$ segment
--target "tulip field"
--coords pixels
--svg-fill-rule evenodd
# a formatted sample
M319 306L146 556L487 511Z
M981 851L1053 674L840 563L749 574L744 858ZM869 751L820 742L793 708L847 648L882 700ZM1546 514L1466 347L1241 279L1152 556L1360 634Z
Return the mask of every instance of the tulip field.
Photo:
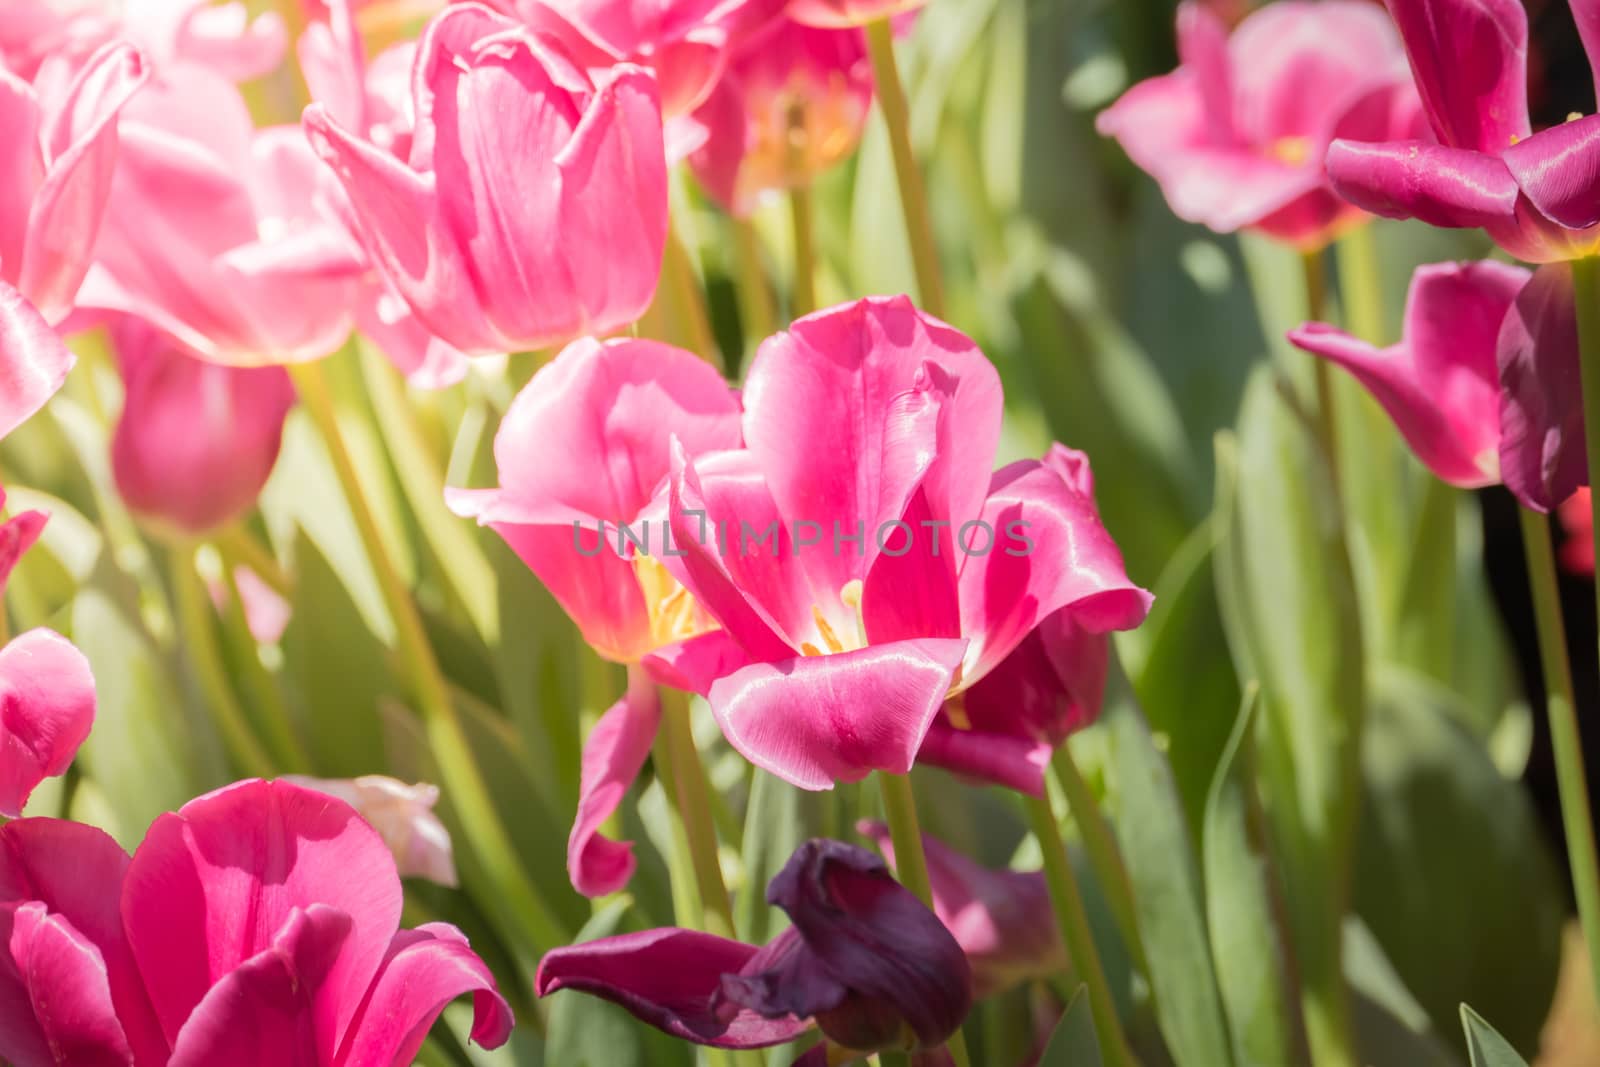
M1599 506L1587 487L1600 454L1600 0L0 0L0 1067L1593 1067L1600 1062L1600 861L1590 775L1600 757Z

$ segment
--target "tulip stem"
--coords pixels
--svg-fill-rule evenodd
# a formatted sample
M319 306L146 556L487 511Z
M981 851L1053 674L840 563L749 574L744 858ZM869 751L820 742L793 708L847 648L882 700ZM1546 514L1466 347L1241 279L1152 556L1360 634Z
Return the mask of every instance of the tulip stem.
M1588 799L1589 794L1561 608L1557 575L1550 538L1548 519L1526 508L1519 508L1526 561L1534 608L1542 671L1546 690L1546 707L1556 765L1559 797L1572 880L1596 991L1600 991L1600 861L1597 857L1593 822Z
M1374 345L1384 342L1387 329L1382 273L1372 225L1360 225L1353 228L1340 238L1337 244L1337 267L1345 324L1351 334Z
M885 120L900 192L906 229L919 290L921 307L938 318L946 317L944 291L924 183L911 145L909 105L894 51L894 36L890 20L885 18L867 24L866 34L879 104Z
M311 773L312 761L293 729L291 716L280 692L260 658L260 646L250 626L236 572L223 556L221 569L228 600L222 611L225 639L233 652L248 692L254 695L257 724L280 773Z
M1112 832L1100 811L1090 790L1075 763L1068 743L1064 742L1057 746L1052 761L1052 767L1065 795L1070 813L1077 826L1092 868L1105 894L1114 919L1135 965L1147 976L1150 972L1144 946L1137 922L1132 884Z
M662 285L668 289L669 314L677 323L677 335L673 340L714 366L721 367L721 359L712 328L703 290L681 232L675 222L670 225L664 255Z
M700 924L708 932L729 938L736 936L731 901L722 875L717 834L712 813L708 778L693 737L690 702L687 694L662 686L659 760L656 771L662 776L675 813L682 827L693 875L693 903L701 914Z
M243 525L237 523L214 536L212 542L230 571L239 566L247 567L265 584L280 596L287 598L292 595L294 585L276 558L269 550L254 539Z
M794 186L790 192L791 223L794 248L794 275L791 302L791 317L797 319L817 310L816 284L815 280L816 270L812 191L809 184L803 182Z
M761 245L754 225L746 218L733 218L731 222L734 239L733 244L738 280L739 309L746 343L745 362L753 358L756 345L776 331L777 315L763 262ZM730 362L728 370L731 375L736 369Z
M879 772L877 776L893 845L896 874L901 883L931 909L933 905L931 884L912 784L909 776ZM947 1041L946 1047L958 1067L970 1067L970 1059L962 1031L959 1026Z
M228 671L222 659L206 588L198 570L197 550L192 544L172 549L172 579L181 628L185 636L190 660L198 674L206 704L237 770L248 777L269 778L274 777L275 765L250 727L237 695L230 684Z
M1335 500L1339 498L1341 484L1333 384L1329 361L1322 359L1312 360L1314 370L1317 417L1315 427L1321 448L1327 459ZM1312 321L1327 321L1327 280L1324 256L1321 251L1306 252L1302 258L1305 281L1308 318Z
M311 362L289 367L300 395L327 448L393 620L400 661L411 670L411 686L447 802L456 815L464 839L489 883L489 896L497 899L526 950L545 950L569 942L568 931L535 890L517 861L517 853L479 770L438 661L426 635L420 612L392 560L341 430L334 401L319 363Z
M1041 796L1024 795L1023 800L1032 830L1040 845L1050 896L1068 956L1088 990L1091 1012L1106 1067L1132 1067L1136 1062L1123 1034L1115 1003L1088 921L1074 872L1047 791Z

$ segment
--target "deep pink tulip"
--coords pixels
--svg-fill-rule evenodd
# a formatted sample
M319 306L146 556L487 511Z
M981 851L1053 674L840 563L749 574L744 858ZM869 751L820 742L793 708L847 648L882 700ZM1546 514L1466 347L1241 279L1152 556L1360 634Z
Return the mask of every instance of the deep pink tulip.
M187 535L200 535L232 522L252 508L277 462L284 424L296 396L286 372L280 367L238 368L208 363L187 347L146 323L125 317L112 326L112 343L125 386L125 402L112 442L112 469L118 491L132 510Z
M1290 333L1291 342L1350 371L1384 407L1418 458L1445 482L1470 489L1503 482L1525 505L1541 512L1551 510L1587 480L1577 340L1570 273L1563 264L1549 264L1534 273L1514 266L1489 261L1427 265L1416 270L1408 297L1404 339L1383 351L1324 324L1309 324Z
M1560 559L1563 569L1574 575L1593 578L1596 572L1591 492L1587 487L1579 490L1559 506L1559 515L1564 536L1560 550Z
M554 42L476 4L453 5L430 23L417 54L412 91L416 128L406 160L347 129L321 105L311 105L304 118L311 140L345 186L366 245L394 287L432 332L468 354L537 349L586 334L605 334L637 320L653 299L666 237L667 189L661 113L653 75L639 67L621 63L597 83Z
M225 80L196 66L170 69L133 102L122 124L122 148L93 268L80 295L80 305L133 315L154 324L212 362L241 367L272 365L320 358L339 348L350 331L352 305L366 268L360 250L318 195L324 172L297 126L255 130L240 92Z
M0 66L0 139L7 147L0 159L0 283L21 291L51 323L58 323L69 310L83 280L106 207L109 186L118 155L118 115L146 79L145 64L139 53L126 44L110 44L95 52L66 86L33 86Z
M1381 11L1362 0L1287 0L1257 10L1229 35L1218 16L1194 0L1186 0L1178 14L1179 68L1174 73L1140 82L1098 117L1097 129L1119 141L1135 163L1156 179L1175 215L1223 233L1252 228L1307 250L1321 247L1364 216L1334 193L1324 172L1324 157L1335 138L1383 140L1408 136L1420 125L1420 107L1406 71L1398 37Z
M818 175L846 159L858 145L873 101L874 83L862 31L815 29L786 18L774 19L736 51L717 86L693 118L704 128L704 144L688 157L691 168L705 189L730 212L742 216L754 210L763 194L808 184Z
M20 635L0 649L0 814L10 819L19 816L33 790L46 778L64 774L91 728L96 706L94 680L87 660L69 641L48 629L36 629ZM12 531L0 527L0 541ZM8 528L23 520L14 519Z
M922 8L928 0L789 0L788 13L789 17L805 25L827 28L861 27L880 19L896 17Z
M958 702L943 708L1002 663L1046 617L1067 609L1078 626L1097 633L1137 626L1149 609L1150 595L1132 583L1091 499L1052 462L1024 461L992 472L1003 407L998 373L971 340L899 298L870 298L808 316L762 345L744 388L744 450L675 458L670 501L672 537L682 556L663 559L722 629L701 639L729 649L712 674L686 680L707 697L728 741L752 762L805 789L823 789L879 771L906 773L935 723L967 727ZM1027 776L994 768L1020 748L1006 739L993 759L966 759L1004 782Z
M40 314L21 294L0 280L0 439L5 437L40 409L62 386L76 359Z
M1062 972L1068 963L1065 947L1058 932L1045 875L1040 871L992 870L957 852L929 834L922 835L935 913L961 946L973 971L975 996L981 1000L1025 981L1047 978ZM885 823L865 820L858 824L857 831L872 840L892 864L896 861L889 829Z
M715 629L715 625L654 555L631 553L619 526L642 529L639 520L668 478L670 442L677 441L692 453L737 447L741 440L739 404L731 389L708 364L687 352L649 340L579 341L572 344L533 377L506 415L494 441L501 488L493 490L451 490L448 499L453 509L495 529L539 578L578 625L586 641L603 657L633 666L627 695L602 717L585 745L578 817L569 842L569 871L575 888L591 897L613 892L626 883L635 866L630 844L610 841L598 833L647 759L660 714L655 687L639 665ZM571 457L572 462L551 462L551 456Z
M1416 217L1439 227L1483 227L1500 246L1518 258L1536 263L1582 258L1600 249L1600 116L1578 117L1546 130L1533 132L1527 102L1528 20L1521 0L1386 0L1403 39L1435 140L1343 134L1328 154L1328 172L1343 196L1375 213L1396 218ZM1580 36L1593 64L1600 64L1600 10L1592 0L1570 0Z
M542 959L535 984L539 997L570 988L615 1002L643 1021L685 1041L721 1048L759 1048L791 1041L816 1025L835 1043L861 1051L938 1047L961 1025L972 1003L971 972L959 945L929 909L891 877L882 861L863 849L836 841L814 840L802 845L768 887L767 901L786 911L794 924L763 948L693 931L669 928L607 938L553 950Z
M488 971L457 930L441 923L400 931L401 890L393 860L378 835L344 802L287 783L251 781L211 793L156 821L131 861L107 836L86 826L43 819L26 819L0 828L0 921L11 928L0 946L0 1056L19 1067L65 1063L163 1067L400 1067L411 1062L434 1020L451 999L470 992L475 999L474 1041L493 1048L508 1038L512 1019Z

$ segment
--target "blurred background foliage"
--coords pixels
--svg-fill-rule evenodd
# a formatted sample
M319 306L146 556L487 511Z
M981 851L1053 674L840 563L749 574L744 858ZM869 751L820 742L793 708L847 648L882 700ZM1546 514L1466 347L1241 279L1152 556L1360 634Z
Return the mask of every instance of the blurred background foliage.
M1002 459L1037 454L1058 439L1091 455L1101 508L1135 580L1157 592L1156 613L1119 648L1132 686L1114 686L1103 723L1074 739L1071 752L1113 823L1138 903L1148 970L1137 968L1086 868L1091 917L1134 1041L1147 1064L1280 1066L1303 1056L1287 960L1308 980L1329 951L1351 985L1364 1062L1399 1067L1467 1062L1457 1006L1472 1003L1531 1058L1554 999L1570 902L1553 830L1553 787L1528 653L1506 635L1528 631L1514 528L1503 505L1432 483L1367 397L1340 380L1340 461L1349 523L1328 522L1329 479L1299 405L1309 362L1280 338L1307 315L1297 255L1258 239L1221 237L1173 219L1154 184L1093 131L1093 116L1131 82L1174 65L1170 0L934 0L901 48L954 319L1002 369L1010 409ZM101 686L99 722L70 776L40 789L30 810L100 824L130 847L155 815L249 771L229 763L214 708L225 700L265 739L281 772L436 778L391 648L394 627L317 433L297 411L259 513L241 532L196 547L138 528L118 501L107 470L107 415L119 405L117 378L89 340L86 364L48 411L0 445L14 507L49 509L54 519L9 586L9 608L19 626L53 625L84 648ZM564 864L583 732L624 687L620 671L596 660L538 582L496 537L446 513L440 488L494 483L490 443L500 415L539 357L519 355L443 394L410 393L382 360L356 346L329 362L343 427L395 558L414 589L525 873L573 937L670 923L667 799L649 775L625 819L642 861L627 896L591 905L570 890ZM528 1000L534 959L514 945L496 900L468 865L459 891L411 883L408 919L448 918L468 932L528 1025L499 1053L467 1050L459 1005L424 1051L424 1063L576 1067L691 1064L696 1054L597 1000L569 995L536 1009ZM854 818L876 812L875 792L805 795L747 767L701 716L742 937L771 933L760 890L803 835L851 836ZM886 138L876 114L858 156L819 185L820 302L915 289ZM1369 230L1382 305L1358 308L1348 246L1330 256L1335 306L1395 340L1410 269L1422 262L1487 255L1481 237L1380 222ZM738 235L688 182L675 190L675 216L709 291L714 330L731 373L748 361L758 328L736 288ZM942 781L921 790L926 829L990 864L1037 867L1039 854L1010 795ZM1029 1007L1057 994L1030 986L983 1004L967 1027L977 1063L1020 1064L1033 1046ZM246 562L293 607L281 641L258 648L222 576ZM776 203L754 220L779 313L791 258L785 209ZM287 120L301 91L291 76L253 89L261 113ZM193 551L221 584L198 603L175 576ZM213 642L229 667L220 692L183 652ZM1353 760L1350 721L1366 719Z

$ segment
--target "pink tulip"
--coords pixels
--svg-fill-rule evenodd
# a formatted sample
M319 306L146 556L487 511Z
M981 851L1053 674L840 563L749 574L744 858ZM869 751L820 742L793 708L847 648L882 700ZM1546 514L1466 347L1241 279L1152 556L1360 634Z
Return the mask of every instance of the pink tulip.
M1588 488L1582 488L1560 505L1559 514L1564 537L1559 551L1562 568L1574 575L1592 578L1596 573L1591 492Z
M1525 505L1543 512L1553 508L1587 480L1571 277L1563 265L1550 264L1533 274L1517 267L1490 261L1466 264L1448 263L1420 267L1414 276L1406 309L1406 327L1402 343L1382 351L1324 324L1309 324L1289 334L1291 342L1350 371L1384 407L1418 458L1439 477L1452 485L1474 488L1503 482Z
M491 1049L506 1041L513 1021L492 977L455 928L441 923L400 931L401 889L392 858L380 838L346 803L285 783L250 781L219 790L157 820L131 860L99 830L54 820L28 819L0 827L0 923L10 928L0 944L0 1057L20 1067L66 1063L166 1067L393 1067L410 1063L439 1012L459 994L475 994L474 1040Z
M621 63L596 83L558 45L474 3L448 8L429 25L417 54L412 95L416 126L406 161L352 132L318 104L307 110L304 123L315 146L345 186L365 244L394 288L432 332L468 354L537 349L581 335L606 333L634 322L653 299L666 236L667 196L661 113L653 77L641 68Z
M4 591L6 583L19 560L37 540L45 525L47 516L40 512L28 511L16 515L8 519L0 519L0 594ZM0 512L4 509L6 498L5 490L0 487Z
M381 836L395 859L400 876L421 878L449 887L455 887L458 882L453 856L453 846L447 830L433 810L441 795L438 787L427 784L412 785L381 775L368 775L352 779L322 779L299 776L284 776L283 781L335 797L352 806Z
M286 372L277 367L243 369L207 363L185 346L142 321L124 318L112 327L112 341L125 386L125 401L112 443L112 468L118 491L132 510L188 535L200 535L234 521L252 509L277 460L285 419L296 397Z
M4 282L0 280L0 439L6 436L39 410L62 385L76 359L39 313L23 296Z
M1528 19L1520 0L1386 0L1405 45L1434 139L1373 136L1362 132L1344 132L1328 154L1328 172L1342 196L1372 212L1394 218L1414 217L1441 227L1483 228L1507 252L1530 263L1577 259L1600 250L1600 116L1573 117L1564 124L1534 132L1527 103ZM1594 66L1600 67L1600 23L1593 0L1570 0L1580 36Z
M365 268L361 253L318 192L324 174L297 126L255 130L241 95L228 81L194 66L169 71L134 102L122 129L122 150L96 254L97 258L79 301L84 306L135 315L172 335L209 361L241 368L322 358L341 346L351 327L350 311Z
M8 146L0 165L0 283L19 290L52 323L59 322L70 308L89 265L89 254L105 213L109 185L118 154L118 115L147 77L140 53L124 44L110 44L96 51L65 87L33 86L0 67L0 139Z
M881 19L896 17L922 8L928 0L790 0L788 10L789 17L805 25L826 28L860 27Z
M675 455L669 514L673 541L683 555L663 559L722 630L701 640L725 647L713 671L684 681L706 695L729 743L755 764L802 788L822 789L878 771L908 772L935 723L968 728L957 698L997 667L1048 617L1066 609L1076 624L1095 633L1137 626L1149 609L1150 595L1131 583L1090 498L1052 462L1023 461L992 473L1003 407L998 373L971 340L899 299L871 298L808 316L764 344L750 370L744 395L744 450L694 456L684 449ZM1007 742L985 770L1001 780L1025 779L1027 770L992 766L1011 759L1017 747Z
M1335 138L1382 140L1407 136L1420 124L1420 106L1406 74L1399 39L1380 10L1360 0L1288 0L1256 10L1230 36L1216 15L1193 0L1186 0L1178 14L1180 67L1174 73L1140 82L1098 118L1097 129L1118 140L1136 164L1156 178L1174 214L1223 233L1252 228L1304 249L1318 249L1365 216L1336 195L1324 172L1324 157Z
M0 814L10 819L19 816L33 790L46 778L64 774L89 731L95 715L95 683L87 660L69 641L48 629L36 629L20 635L0 649Z
M1045 877L1041 871L990 870L929 835L922 835L935 913L961 946L973 971L976 998L982 999L997 994L1023 981L1048 978L1067 969L1066 949L1060 937ZM888 825L865 819L857 825L857 831L874 842L892 865L896 861Z
M599 833L647 758L660 713L653 683L639 665L649 659L672 682L670 661L696 662L694 646L715 624L655 557L633 553L620 527L644 528L638 520L662 489L670 470L669 443L675 441L692 452L737 447L741 440L739 406L734 394L709 365L687 352L645 339L599 343L587 339L571 345L534 376L507 413L494 442L501 488L487 491L451 490L447 499L454 510L496 530L550 590L600 656L632 666L628 693L594 726L585 748L578 815L569 843L569 872L578 891L598 897L624 886L635 866L630 844L609 841ZM572 462L551 462L551 456L571 457Z
M692 170L705 189L731 212L742 216L754 209L763 194L809 184L815 177L849 157L859 143L873 99L873 78L862 31L813 29L784 17L768 23L736 52L714 91L693 118L705 129L705 144L688 157Z

